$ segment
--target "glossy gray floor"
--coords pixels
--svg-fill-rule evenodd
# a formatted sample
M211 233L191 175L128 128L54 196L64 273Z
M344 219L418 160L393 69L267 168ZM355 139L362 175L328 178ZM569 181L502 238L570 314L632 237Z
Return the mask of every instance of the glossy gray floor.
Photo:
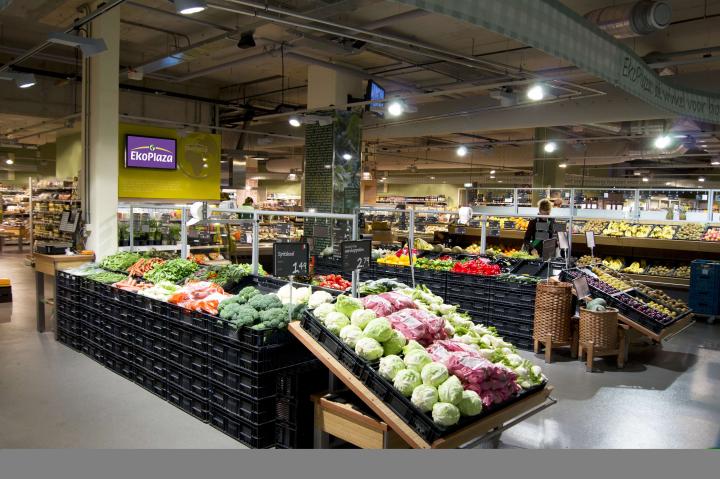
M35 332L33 271L24 265L20 255L0 255L0 276L13 279L14 306L0 305L0 448L241 448L240 444L85 357L55 342L52 333L40 334ZM502 434L503 447L544 448L706 448L720 445L720 326L699 323L662 347L633 345L629 363L624 370L616 370L610 361L597 361L599 373L586 373L583 365L557 353L557 362L547 365L537 359L556 388L557 404Z

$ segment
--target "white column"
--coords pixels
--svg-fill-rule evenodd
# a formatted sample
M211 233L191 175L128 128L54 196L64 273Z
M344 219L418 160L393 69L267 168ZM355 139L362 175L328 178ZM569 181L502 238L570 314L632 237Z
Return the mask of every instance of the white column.
M103 38L107 46L107 50L87 60L83 76L83 112L84 178L87 183L84 189L86 194L83 205L87 212L87 229L90 233L87 243L87 248L93 250L99 259L117 250L117 226L119 141L118 137L119 93L120 8L115 8L99 17L90 24L90 31L92 38Z

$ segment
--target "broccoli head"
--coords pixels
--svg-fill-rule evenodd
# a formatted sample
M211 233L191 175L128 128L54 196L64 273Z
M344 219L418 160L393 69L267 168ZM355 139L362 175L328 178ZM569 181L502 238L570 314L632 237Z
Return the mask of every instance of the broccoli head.
M281 301L278 296L274 294L260 295L259 294L252 297L248 300L247 304L252 307L258 311L263 311L274 308L279 308L283 306Z
M221 312L226 308L230 307L232 305L240 305L245 304L246 300L238 295L226 299L221 302L218 307L218 311Z
M260 293L256 288L251 286L246 286L248 287L243 288L238 294L239 297L243 298L245 302L251 298L252 297L260 294Z

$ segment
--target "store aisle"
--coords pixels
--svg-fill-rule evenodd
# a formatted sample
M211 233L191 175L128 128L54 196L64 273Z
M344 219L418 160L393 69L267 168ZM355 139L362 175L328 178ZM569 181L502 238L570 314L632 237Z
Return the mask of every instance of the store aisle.
M13 304L0 304L0 449L5 448L244 448L244 446L206 424L199 421L84 356L56 342L52 332L38 334L35 329L34 292L34 270L24 265L24 255L3 253L0 257L0 276L11 278L13 286ZM48 322L48 330L55 326L53 322Z

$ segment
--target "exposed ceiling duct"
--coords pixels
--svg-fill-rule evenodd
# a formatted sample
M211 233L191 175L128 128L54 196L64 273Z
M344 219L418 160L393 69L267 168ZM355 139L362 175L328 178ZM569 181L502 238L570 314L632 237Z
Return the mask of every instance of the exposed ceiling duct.
M619 5L608 6L594 10L586 14L585 18L613 37L620 39L648 35L666 28L670 25L672 10L667 1L641 0Z

